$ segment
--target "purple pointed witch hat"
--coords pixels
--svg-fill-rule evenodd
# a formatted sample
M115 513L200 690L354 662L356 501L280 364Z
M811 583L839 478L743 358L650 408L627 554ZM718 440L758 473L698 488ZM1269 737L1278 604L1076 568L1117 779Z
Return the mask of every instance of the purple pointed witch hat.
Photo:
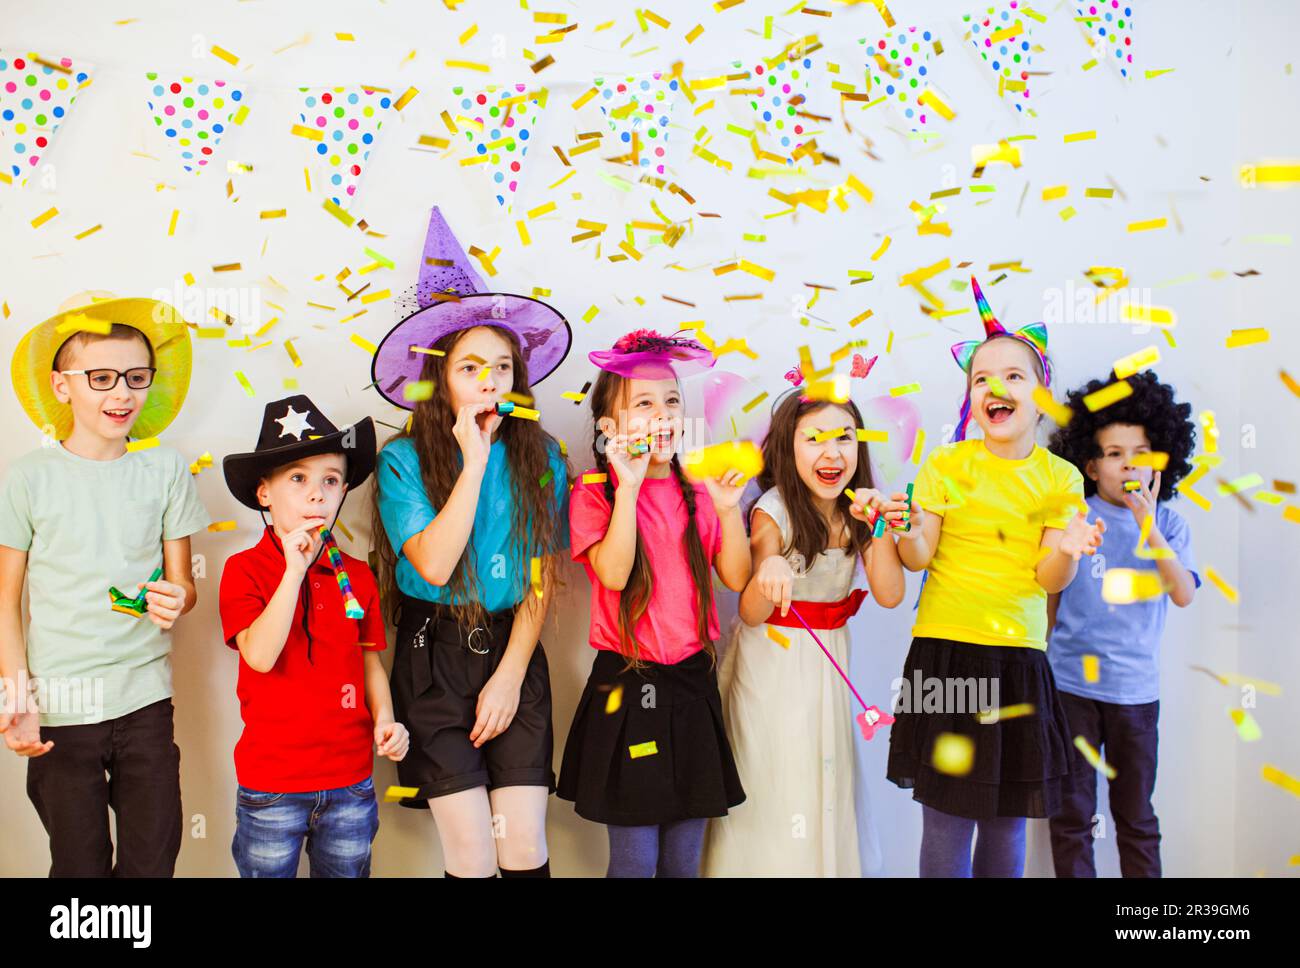
M376 389L387 401L410 411L415 405L405 399L404 384L419 381L427 354L421 353L447 334L479 326L497 326L517 335L528 371L528 385L535 386L558 368L572 346L571 326L559 311L539 300L521 295L488 291L436 205L432 207L415 296L417 309L392 328L381 342L372 360L372 377Z

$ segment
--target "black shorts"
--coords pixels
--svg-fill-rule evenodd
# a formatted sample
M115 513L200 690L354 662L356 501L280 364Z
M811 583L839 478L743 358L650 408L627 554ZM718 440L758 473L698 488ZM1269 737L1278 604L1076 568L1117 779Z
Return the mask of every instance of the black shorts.
M508 644L514 618L513 609L489 614L487 627L469 631L457 624L446 607L403 595L390 683L396 718L410 731L410 752L396 764L400 785L419 789L416 796L401 800L402 805L423 810L426 800L477 787L542 786L555 792L550 684L546 658L540 643L535 646L522 683L516 715L504 732L476 749L469 738L474 726L479 693L496 670Z

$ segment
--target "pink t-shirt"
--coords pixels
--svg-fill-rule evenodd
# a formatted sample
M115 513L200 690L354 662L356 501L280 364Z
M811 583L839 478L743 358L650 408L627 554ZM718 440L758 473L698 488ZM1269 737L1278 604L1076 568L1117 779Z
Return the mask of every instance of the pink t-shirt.
M684 543L687 520L686 506L677 479L671 475L664 479L646 478L641 485L636 508L638 529L653 576L650 605L633 629L644 659L662 664L677 664L703 649L697 633L697 596ZM587 557L586 550L605 537L612 511L602 483L583 484L580 477L570 497L571 556L582 563L592 586L590 642L595 648L621 652L618 613L620 593L602 586ZM696 496L696 522L710 567L721 548L721 525L706 488L693 484ZM710 582L708 632L712 640L719 638L719 626ZM611 481L617 480L611 468Z

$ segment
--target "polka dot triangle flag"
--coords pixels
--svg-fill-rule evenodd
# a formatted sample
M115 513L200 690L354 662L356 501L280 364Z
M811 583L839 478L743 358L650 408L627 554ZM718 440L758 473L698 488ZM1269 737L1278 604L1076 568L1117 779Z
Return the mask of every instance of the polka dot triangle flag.
M931 84L931 58L935 50L936 35L932 30L916 26L906 27L898 26L881 38L859 40L865 47L870 84L869 95L872 99L885 97L887 102L914 132L933 130L937 116L935 111L919 99Z
M543 103L536 94L530 94L525 83L472 90L459 86L452 88L454 123L467 151L460 161L461 166L476 167L490 178L491 188L499 205L510 211L520 183L524 163Z
M784 60L773 66L762 62L751 67L750 73L755 84L748 95L748 101L755 118L766 132L767 138L760 138L760 144L774 149L775 153L786 155L787 164L793 164L793 154L811 137L813 124L803 114L813 113L826 115L826 111L812 111L808 102L814 62L809 56L792 60ZM742 62L732 62L739 69Z
M643 169L662 176L665 172L669 124L679 86L677 78L658 72L640 76L596 77L593 84L599 92L599 105L615 138L615 153L625 155L633 151L635 134L636 164Z
M91 65L64 58L58 60L43 58L35 54L18 54L0 50L0 182L22 186L34 171L82 88L89 83Z
M151 72L146 75L149 86L148 106L156 127L175 151L178 159L185 171L197 174L209 165L218 146L232 125L242 124L247 112L244 90L240 87L222 80L195 79L191 77L163 78L157 73Z
M314 179L319 179L319 188L340 208L347 209L353 200L379 131L393 100L388 93L370 89L348 87L312 88L302 87L304 109L293 132L310 142L315 171Z
M1032 63L1032 33L1033 19L1022 12L1024 5L1020 0L1004 0L1004 2L984 8L982 12L963 15L962 22L970 42L986 66L997 75L997 94L1021 113L1032 107L1029 69Z
M1078 2L1074 4L1077 19L1087 32L1089 42L1100 59L1106 60L1119 70L1121 76L1127 79L1133 63L1133 5L1123 0L1096 0L1096 2Z

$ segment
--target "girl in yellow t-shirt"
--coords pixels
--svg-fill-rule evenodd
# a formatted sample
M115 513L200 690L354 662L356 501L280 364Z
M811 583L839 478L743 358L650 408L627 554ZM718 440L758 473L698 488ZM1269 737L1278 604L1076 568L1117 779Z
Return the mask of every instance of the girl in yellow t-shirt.
M1010 333L993 316L974 278L972 286L987 338L954 345L952 353L967 374L967 393L955 442L936 449L924 463L915 486L910 531L902 533L898 551L908 570L926 570L910 649L898 690L886 776L924 806L920 876L1022 876L1026 817L1048 817L1059 808L1070 771L1068 724L1046 656L1046 596L1061 591L1074 577L1081 554L1093 555L1101 542L1103 523L1088 524L1084 512L1082 478L1075 467L1035 443L1039 414L1034 392L1050 385L1046 327L1039 322ZM971 417L983 431L983 440L963 439Z

